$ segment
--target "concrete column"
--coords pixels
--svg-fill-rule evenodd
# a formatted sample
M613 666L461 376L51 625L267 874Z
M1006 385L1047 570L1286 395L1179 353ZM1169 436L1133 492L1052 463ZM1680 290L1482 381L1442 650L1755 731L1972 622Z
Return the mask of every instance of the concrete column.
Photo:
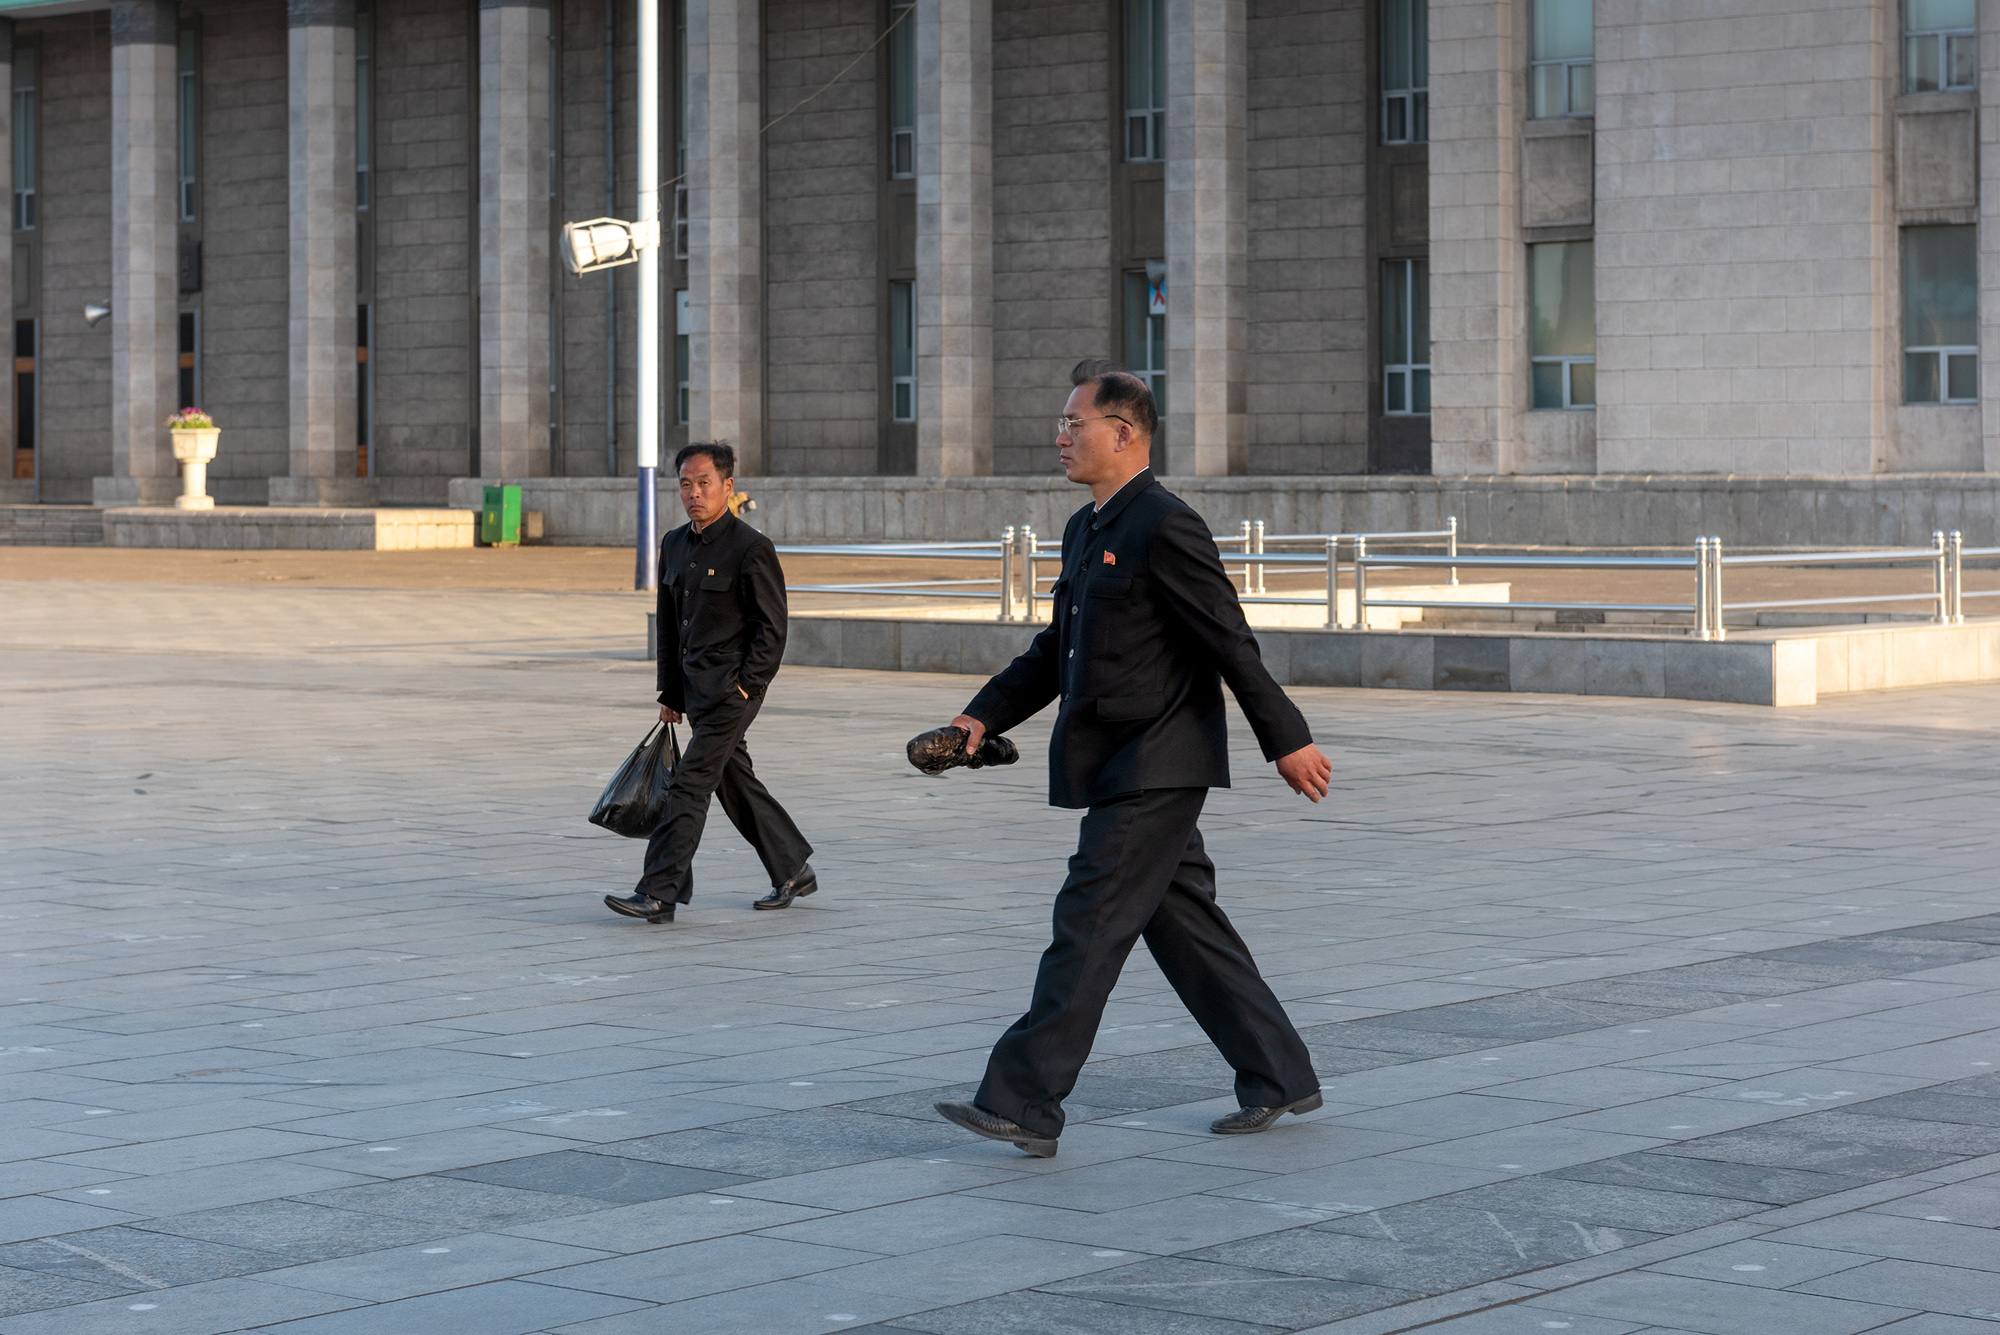
M1526 402L1525 255L1520 229L1518 144L1524 77L1515 25L1526 9L1514 0L1431 0L1429 8L1430 244L1433 472L1440 475L1510 473L1518 456Z
M1247 471L1246 361L1247 177L1245 0L1167 0L1168 52L1165 191L1167 284L1167 464L1176 473L1215 476Z
M289 0L289 476L269 479L270 503L284 505L367 504L374 500L372 483L357 477L355 144L356 140L355 26L353 0Z
M917 0L916 238L917 472L925 476L984 476L993 472L992 0Z
M722 440L735 446L740 476L761 473L764 461L763 352L761 4L756 0L687 0L689 193L690 441Z
M111 477L93 479L93 500L100 505L167 504L178 491L178 473L165 423L178 406L178 179L176 153L177 5L171 0L116 0L111 11L112 73L111 99L112 241L110 303L112 308Z
M1979 56L1977 129L1978 143L1978 302L1980 351L1979 388L1984 469L1989 472L2000 472L2000 6L1988 5L1978 9L1978 44ZM1966 533L1967 543L1992 542L1992 536ZM1900 314L1891 311L1890 317L1900 329ZM1895 349L1897 370L1900 377L1900 349Z
M550 11L546 0L480 0L479 141L480 471L487 476L543 476L549 472L550 346Z

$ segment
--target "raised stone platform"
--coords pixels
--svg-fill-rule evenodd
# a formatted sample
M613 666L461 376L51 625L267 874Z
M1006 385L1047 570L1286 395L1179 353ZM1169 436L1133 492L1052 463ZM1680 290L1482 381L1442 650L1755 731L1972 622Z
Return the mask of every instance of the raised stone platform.
M45 505L25 503L0 505L0 545L31 546L99 546L104 544L102 509L92 506L70 505Z
M1265 519L1273 532L1376 532L1436 529L1454 515L1467 542L1507 546L1690 547L1697 535L1719 535L1727 546L1824 547L1925 544L1934 530L1961 530L1972 547L2000 542L2000 473L1845 476L1629 475L1506 477L1337 476L1169 477L1163 481L1200 511L1216 532L1234 532L1243 520ZM779 541L940 540L991 539L1003 525L1029 523L1042 535L1056 535L1086 495L1080 488L1052 476L995 478L757 477L738 480L758 504L750 520ZM573 545L626 545L635 540L635 481L629 478L509 478L455 478L449 486L452 506L477 509L483 486L500 481L523 487L523 507L545 513L548 542ZM662 522L672 524L680 513L671 477L664 474L659 499Z
M2000 680L2000 617L1954 626L1918 625L1841 627L1743 632L1719 643L1669 636L1261 629L1257 636L1266 663L1280 684L1413 690L1456 690L1670 698L1772 706L1802 706L1839 693ZM988 675L1004 668L1027 644L1039 626L916 617L794 614L783 661L804 666Z
M474 546L475 515L467 509L345 509L249 507L220 507L206 511L184 511L163 507L125 507L101 511L104 545L139 548L251 550L369 550L398 551L467 548Z

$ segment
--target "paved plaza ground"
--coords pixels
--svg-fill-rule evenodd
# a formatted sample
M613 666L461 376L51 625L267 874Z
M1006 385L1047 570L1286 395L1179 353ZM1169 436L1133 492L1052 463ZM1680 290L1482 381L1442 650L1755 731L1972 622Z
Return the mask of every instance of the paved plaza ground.
M889 1331L958 1335L1260 1335L1271 1331L1755 1335L1976 1335L2000 1314L2000 686L1844 698L1797 712L1620 698L1296 690L1337 771L1333 799L1316 808L1284 790L1236 723L1238 788L1213 795L1205 825L1230 911L1314 1049L1327 1107L1255 1138L1212 1138L1230 1077L1142 951L1127 969L1052 1161L965 1136L929 1110L970 1090L992 1041L1023 1007L1077 821L1044 805L1045 719L1023 727L1018 768L924 779L902 761L906 738L955 714L975 685L964 678L786 669L750 739L761 771L815 840L823 891L783 914L752 913L757 863L717 815L681 922L656 928L606 914L598 897L630 887L640 846L588 827L583 812L653 713L633 594L129 581L0 581L0 1335L463 1332L469 1335Z

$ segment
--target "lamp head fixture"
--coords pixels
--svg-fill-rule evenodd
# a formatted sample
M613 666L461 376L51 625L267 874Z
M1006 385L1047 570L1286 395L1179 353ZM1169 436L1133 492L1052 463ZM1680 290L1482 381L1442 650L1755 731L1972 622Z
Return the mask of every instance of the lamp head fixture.
M113 313L110 305L106 303L88 302L83 306L83 315L87 325L93 328Z
M560 244L564 262L573 273L580 275L636 262L641 249L659 246L660 228L658 221L627 222L607 217L563 225Z

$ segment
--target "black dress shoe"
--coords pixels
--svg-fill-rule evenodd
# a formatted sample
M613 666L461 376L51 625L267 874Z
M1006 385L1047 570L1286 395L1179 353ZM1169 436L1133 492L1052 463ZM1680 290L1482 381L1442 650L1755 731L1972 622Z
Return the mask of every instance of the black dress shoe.
M1014 1122L971 1104L951 1102L939 1102L934 1105L937 1111L949 1121L986 1138L1011 1143L1029 1155L1040 1158L1055 1157L1058 1140L1028 1131Z
M1321 1093L1317 1091L1305 1098L1281 1107L1244 1107L1213 1122L1210 1129L1213 1133L1221 1135L1236 1135L1257 1133L1267 1129L1286 1113L1301 1114L1319 1109L1324 1105Z
M649 896L636 892L626 897L604 896L605 905L619 914L643 919L650 923L673 922L676 904L663 903Z
M760 910L773 910L788 908L794 900L814 893L818 887L816 874L808 862L791 878L783 884L773 889L770 894L754 903L753 908Z

